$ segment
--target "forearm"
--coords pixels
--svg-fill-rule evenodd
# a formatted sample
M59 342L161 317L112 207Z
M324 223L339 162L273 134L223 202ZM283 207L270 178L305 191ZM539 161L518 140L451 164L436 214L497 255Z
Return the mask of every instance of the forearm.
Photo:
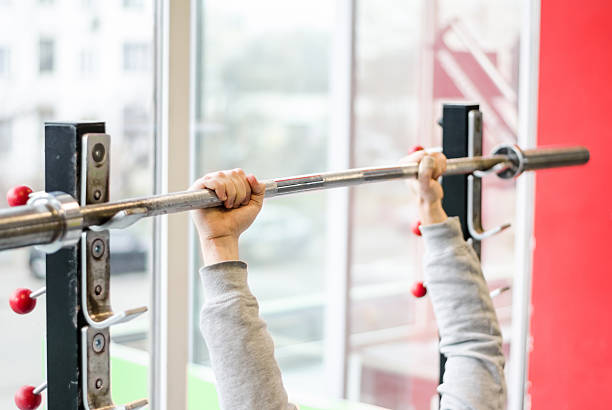
M426 226L441 223L447 220L447 215L442 206L441 200L436 201L432 203L421 200L419 202L419 215L421 223L421 226Z
M239 257L238 238L231 236L221 236L223 237L209 238L200 237L201 249L205 266L207 266L223 262L232 261L238 261Z
M282 383L281 374L275 359L273 342L259 313L257 301L248 288L246 264L240 262L227 262L203 267L200 273L204 288L205 302L201 310L200 327L208 347L212 365L216 377L221 409L248 409L277 410L296 409L288 401L286 393Z
M502 350L502 338L496 314L475 252L463 239L458 218L449 218L445 222L421 227L426 244L425 273L426 283L435 313L440 334L440 350L447 358L443 382L439 389L442 396L442 409L449 409L469 407L475 409L502 409L505 405L504 357Z

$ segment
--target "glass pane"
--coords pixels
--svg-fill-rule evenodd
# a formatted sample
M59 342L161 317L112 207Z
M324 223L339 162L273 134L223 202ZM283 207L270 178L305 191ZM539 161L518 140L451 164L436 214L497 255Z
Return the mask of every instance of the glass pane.
M196 115L195 120L196 168L199 175L212 171L240 167L262 179L319 171L326 168L329 117L329 86L328 81L333 5L326 1L269 0L254 2L231 0L198 1L196 76ZM323 390L322 361L325 245L325 197L322 192L270 200L266 202L261 214L241 240L241 258L249 263L249 284L260 302L261 312L275 341L277 355L288 389L312 392ZM193 362L205 366L209 364L206 346L199 331L197 319L202 300L200 284L196 282L194 302ZM198 255L193 267L197 269L202 265Z
M44 190L44 121L105 120L107 132L111 135L111 201L153 193L153 84L152 65L154 1L141 2L142 7L125 10L122 0L61 1L41 1L0 1L0 137L0 192L6 192L10 187L23 184L31 186L35 190ZM9 309L8 298L13 290L19 287L37 289L44 286L45 266L44 256L32 248L0 252L3 285L0 295L0 323L7 329L0 341L0 368L14 370L0 374L0 408L14 408L13 395L22 384L36 385L43 381L45 322L45 298L41 298L35 310L27 316L18 316ZM125 231L111 233L111 297L114 309L121 310L149 304L152 239L151 221L144 221ZM128 350L133 358L147 356L149 319L146 315L129 323L113 327L111 333L113 341L122 345L110 348L116 354ZM134 66L139 70L126 70L121 51L131 44L138 44ZM6 201L2 199L1 207L7 207Z
M507 0L488 2L481 0L454 2L450 0L396 0L385 3L385 7L372 0L359 0L357 10L357 65L355 166L363 166L396 161L415 144L431 147L441 145L441 130L436 124L441 114L441 103L451 100L469 100L479 102L484 115L485 129L484 151L488 152L496 143L516 141L518 57L520 17L518 2ZM423 248L418 238L411 234L410 225L417 217L410 193L401 181L362 187L355 191L352 268L350 361L355 365L348 382L355 399L393 409L428 409L438 383L437 329L429 301L425 299L415 300L409 290L415 281L422 280L421 259ZM510 231L484 242L482 255L485 275L492 289L511 282L514 238ZM490 226L511 220L514 215L514 187L512 182L493 178L484 180L483 226ZM507 341L511 322L510 311L511 297L509 292L497 298L495 303Z

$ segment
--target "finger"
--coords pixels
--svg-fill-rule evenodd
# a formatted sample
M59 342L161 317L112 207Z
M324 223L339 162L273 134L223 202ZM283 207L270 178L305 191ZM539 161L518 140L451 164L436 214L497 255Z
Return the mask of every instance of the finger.
M241 203L241 205L248 205L250 201L251 197L251 187L246 175L243 175L240 179L240 180L244 187L246 193L245 198Z
M248 181L251 187L252 194L255 195L263 195L265 192L266 185L263 183L259 182L259 180L252 174L250 174L247 178Z
M251 188L247 178L246 174L241 168L237 168L232 171L232 175L234 179L234 182L237 187L237 198L235 204L236 207L246 205L249 203L251 196Z
M226 188L225 184L222 180L215 178L209 178L203 180L202 187L210 189L214 191L219 200L224 201L227 199Z
M422 190L425 190L429 188L435 168L435 159L428 155L421 160L419 164L418 179L419 185Z
M237 208L241 205L244 200L246 196L246 192L244 184L241 177L237 171L233 171L231 179L234 186L236 190L236 196L233 202L233 207Z
M446 170L447 164L447 160L445 155L441 153L433 153L430 155L434 158L435 162L435 168L433 173L432 176L433 179L438 179Z
M230 177L226 177L225 184L226 191L227 193L227 197L224 203L225 207L229 209L233 207L236 197L237 193L235 185Z

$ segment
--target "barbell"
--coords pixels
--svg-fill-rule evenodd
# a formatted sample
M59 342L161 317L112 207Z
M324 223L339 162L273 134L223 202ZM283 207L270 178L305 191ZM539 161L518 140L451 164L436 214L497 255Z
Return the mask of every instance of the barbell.
M60 192L37 192L30 194L26 205L0 210L0 250L39 245L48 252L54 252L62 247L76 245L84 230L101 230L128 227L142 218L219 206L223 204L211 190L204 189L200 191L185 191L132 199L82 206L68 194ZM449 159L443 176L454 175L477 174L490 171L503 178L513 178L526 171L584 164L589 161L589 151L584 147L521 149L517 145L504 144L493 150L492 155ZM264 181L266 198L304 192L351 186L397 179L417 178L418 164L413 162L400 165L366 168L360 168L274 179Z

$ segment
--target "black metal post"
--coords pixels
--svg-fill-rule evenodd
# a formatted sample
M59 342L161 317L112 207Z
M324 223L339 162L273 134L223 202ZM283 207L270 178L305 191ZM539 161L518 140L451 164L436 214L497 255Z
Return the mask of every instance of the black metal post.
M443 105L442 126L442 142L443 152L447 158L459 158L468 156L469 147L468 116L470 111L480 109L478 104L455 103ZM467 175L443 176L442 185L445 194L442 202L444 209L449 216L459 216L464 237L467 241L470 237L467 225L468 203ZM439 383L442 384L445 369L446 357L440 352L440 372ZM473 248L480 258L480 241L473 239ZM479 185L474 191L479 198L480 192ZM482 147L481 143L477 141L477 146Z
M55 253L46 256L46 290L47 338L47 372L48 388L47 409L52 410L79 410L83 408L80 384L81 367L80 346L81 334L80 330L85 324L80 302L81 250L78 245L62 249ZM45 128L45 188L46 192L61 191L69 194L76 198L80 198L81 179L81 144L82 136L87 133L105 133L105 123L46 123Z

